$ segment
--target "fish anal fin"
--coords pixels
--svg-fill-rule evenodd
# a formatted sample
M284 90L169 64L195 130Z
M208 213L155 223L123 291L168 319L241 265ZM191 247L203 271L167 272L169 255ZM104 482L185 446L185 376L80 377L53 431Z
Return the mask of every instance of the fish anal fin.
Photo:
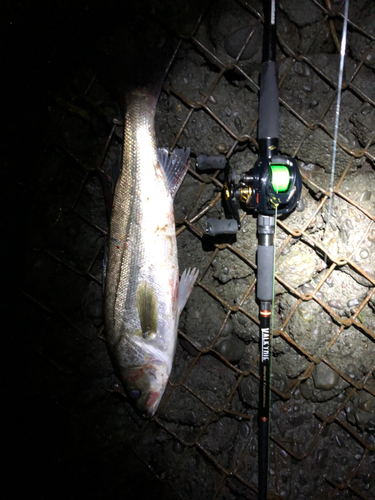
M199 274L199 269L193 268L195 269L185 269L181 277L179 285L178 296L178 303L179 315L185 306L188 299L192 291L195 282Z
M156 333L157 331L157 322L158 318L157 307L157 300L153 288L146 282L140 282L137 288L137 297L136 297L138 313L141 326L142 336L145 338Z

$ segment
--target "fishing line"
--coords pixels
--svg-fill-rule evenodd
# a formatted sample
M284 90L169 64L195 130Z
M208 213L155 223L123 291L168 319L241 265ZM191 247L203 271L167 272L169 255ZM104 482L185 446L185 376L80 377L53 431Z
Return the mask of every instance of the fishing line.
M334 181L334 176L336 161L337 144L338 136L339 122L341 102L342 86L344 68L345 54L346 50L347 32L348 11L349 5L349 0L345 0L344 18L340 54L340 58L339 73L337 95L335 117L334 136L332 160L331 171L329 195L328 213L325 231L326 232L330 221L332 210L332 205ZM325 255L325 262L327 259L327 255Z

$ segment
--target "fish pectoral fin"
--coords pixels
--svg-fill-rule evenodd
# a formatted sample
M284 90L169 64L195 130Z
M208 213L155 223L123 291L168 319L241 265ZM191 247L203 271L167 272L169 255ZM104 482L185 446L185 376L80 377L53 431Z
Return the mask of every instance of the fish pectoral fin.
M143 334L141 329L139 329L135 331L134 334L136 337L143 338Z
M136 295L137 306L141 328L143 338L148 337L148 336L157 332L157 322L158 318L157 305L157 300L153 288L146 282L140 282L137 288L137 297Z
M158 161L164 172L168 182L171 195L173 200L185 176L189 166L189 161L190 149L188 148L175 149L168 155L168 150L161 148L158 151Z
M179 285L178 296L178 303L179 315L185 306L193 288L195 282L199 274L199 269L193 268L195 269L185 269L181 277Z

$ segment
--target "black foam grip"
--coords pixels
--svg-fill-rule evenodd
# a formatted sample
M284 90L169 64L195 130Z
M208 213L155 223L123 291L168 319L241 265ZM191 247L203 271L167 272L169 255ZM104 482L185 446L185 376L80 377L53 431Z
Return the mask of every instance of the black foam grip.
M261 75L260 95L259 102L259 114L258 137L259 139L272 138L279 138L279 113L278 90L277 71L276 62L272 61L268 61L263 63L262 62Z
M274 258L274 246L258 246L257 261L257 298L262 301L272 301L274 272L273 266Z

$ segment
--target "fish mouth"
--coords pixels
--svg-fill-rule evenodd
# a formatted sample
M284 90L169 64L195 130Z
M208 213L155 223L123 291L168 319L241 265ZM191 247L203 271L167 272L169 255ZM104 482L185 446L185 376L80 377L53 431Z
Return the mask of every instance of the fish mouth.
M145 411L147 412L148 416L152 417L154 414L158 405L160 399L161 393L158 391L150 391L150 392L147 399L145 403Z
M123 375L122 380L126 393L131 401L141 413L148 417L152 417L155 413L157 409L165 389L165 386L167 381L165 365L159 362L158 364L148 364L141 366L135 366L128 370Z

